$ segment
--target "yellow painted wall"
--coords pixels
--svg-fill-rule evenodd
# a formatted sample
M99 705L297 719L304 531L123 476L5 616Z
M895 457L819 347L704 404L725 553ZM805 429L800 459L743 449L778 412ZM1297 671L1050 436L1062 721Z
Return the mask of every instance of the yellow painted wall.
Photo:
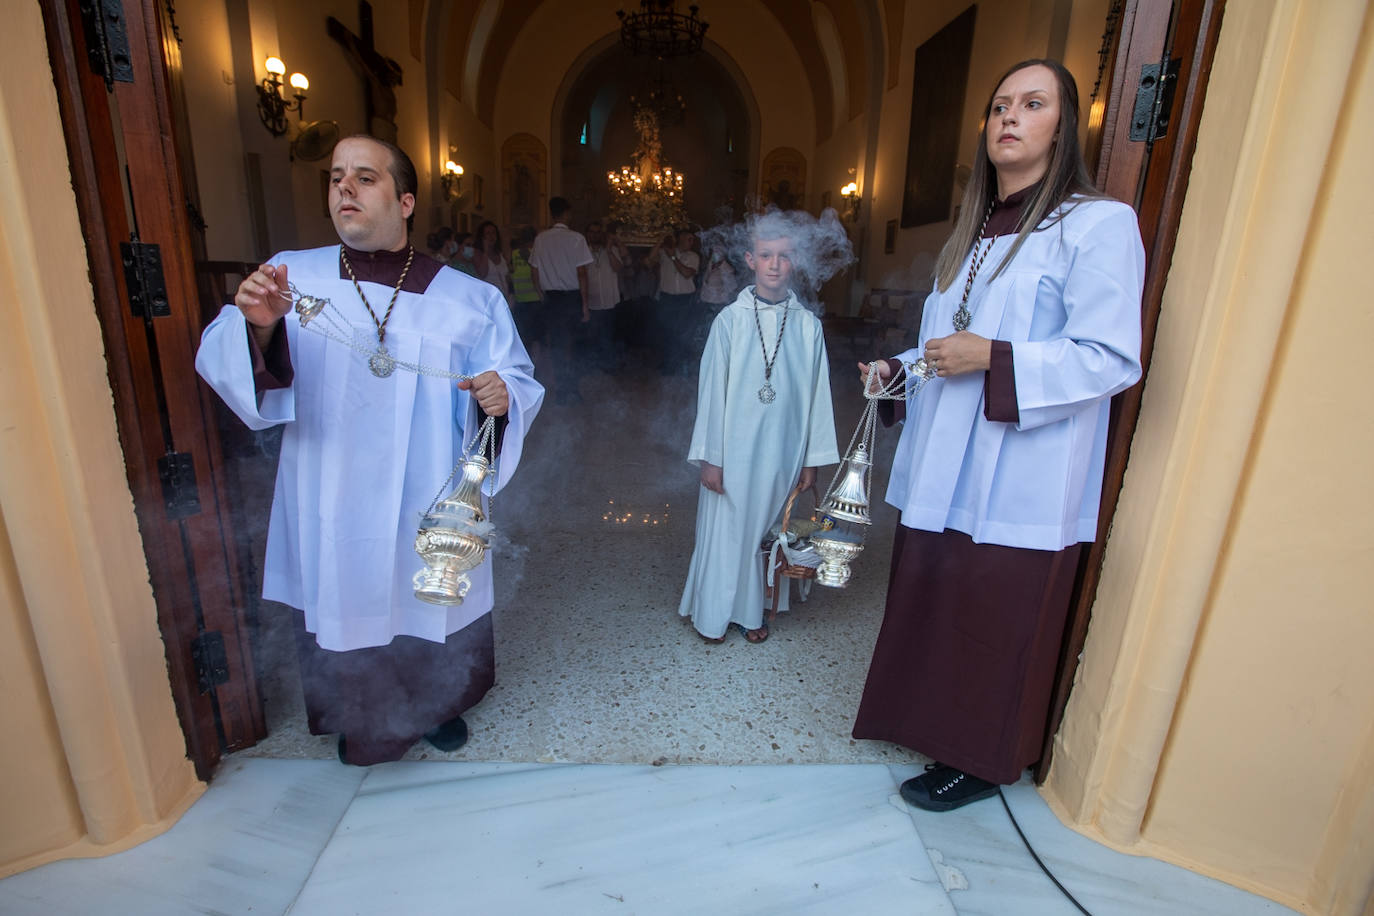
M1368 471L1374 448L1374 405L1368 397L1363 345L1374 335L1374 305L1365 276L1374 188L1368 169L1374 126L1363 114L1374 101L1374 22L1361 0L1270 0L1227 7L1141 415L1078 681L1059 736L1047 796L1069 823L1117 847L1180 862L1312 913L1368 913L1374 881L1374 493Z
M201 793L174 711L161 639L117 435L99 327L87 273L72 266L83 262L84 248L37 3L15 6L0 36L0 194L7 203L0 211L0 351L0 727L8 752L0 756L0 876L57 857L112 852L164 829Z

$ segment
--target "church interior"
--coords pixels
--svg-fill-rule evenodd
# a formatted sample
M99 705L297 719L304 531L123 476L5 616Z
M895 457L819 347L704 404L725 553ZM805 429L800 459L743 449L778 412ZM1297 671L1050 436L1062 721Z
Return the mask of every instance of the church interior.
M428 905L488 912L784 912L1061 913L1073 906L1028 855L1018 830L1091 913L1374 913L1374 675L1367 664L1374 510L1363 467L1374 423L1354 366L1336 366L1317 397L1301 369L1327 363L1329 321L1355 341L1374 321L1352 293L1373 186L1360 164L1374 127L1341 114L1374 101L1374 13L1360 0L702 0L144 0L29 3L0 40L0 178L12 192L0 293L9 322L0 479L3 727L35 750L0 757L0 911L84 912L103 903L123 912L383 912ZM586 369L576 404L546 398L514 481L494 504L497 687L467 715L472 740L449 754L419 742L401 762L361 770L338 763L334 738L307 733L289 609L257 598L280 432L242 429L190 368L198 335L249 272L272 253L336 243L327 205L330 152L340 137L371 133L405 148L419 172L412 244L494 222L504 243L549 226L549 199L567 198L572 229L611 219L640 255L671 229L707 230L768 206L837 216L856 259L810 296L825 328L841 447L864 407L854 363L911 347L937 254L957 216L988 89L1011 62L1061 59L1079 82L1082 141L1095 181L1139 211L1147 252L1145 382L1119 397L1100 539L1081 570L1042 761L1005 795L943 816L906 808L895 788L930 760L899 745L850 737L882 610L897 510L883 502L896 431L878 434L869 533L849 586L797 593L765 644L707 644L675 613L692 544L698 478L687 462L704 326L666 343L647 294L619 302L611 358ZM1164 61L1163 124L1147 141L1132 139L1147 71ZM142 242L160 242L166 287L133 293ZM682 371L661 372L668 343L688 352ZM463 861L467 887L434 878ZM85 6L110 13L103 28L81 18Z

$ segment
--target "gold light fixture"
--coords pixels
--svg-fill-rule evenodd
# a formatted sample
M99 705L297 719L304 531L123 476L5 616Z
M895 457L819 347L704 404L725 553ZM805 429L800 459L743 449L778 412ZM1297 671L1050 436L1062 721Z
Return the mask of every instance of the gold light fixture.
M295 72L290 75L289 84L292 89L292 100L285 99L282 94L282 78L286 72L285 63L278 57L267 57L263 65L267 75L257 88L259 114L264 125L275 138L285 134L288 127L287 112L296 111L300 119L303 115L303 105L309 86L309 81L303 73Z
M440 178L441 187L446 200L453 200L462 196L462 178L464 174L464 168L450 157L444 164ZM456 152L455 148L450 148L451 154Z
M845 204L845 209L842 215L847 221L853 222L857 220L860 210L861 199L857 183L852 177L856 172L855 168L850 168L849 173L851 180L839 190Z

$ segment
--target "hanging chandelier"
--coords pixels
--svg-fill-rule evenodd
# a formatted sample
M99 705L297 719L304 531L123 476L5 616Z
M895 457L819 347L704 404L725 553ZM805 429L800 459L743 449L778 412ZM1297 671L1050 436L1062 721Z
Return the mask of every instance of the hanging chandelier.
M685 175L662 160L658 115L651 107L641 105L636 107L634 121L639 140L632 163L606 173L611 195L609 218L625 225L622 237L634 244L654 244L685 223L684 191Z
M654 81L654 86L643 99L633 93L630 97L631 104L637 109L643 107L652 110L657 117L660 127L681 124L685 117L687 106L682 94L675 89L670 81L664 76L660 67L659 77Z
M662 59L693 54L700 51L708 24L698 17L699 7L691 5L687 14L677 12L675 0L641 0L639 12L628 13L618 9L617 15L621 22L620 41L632 54L648 54Z

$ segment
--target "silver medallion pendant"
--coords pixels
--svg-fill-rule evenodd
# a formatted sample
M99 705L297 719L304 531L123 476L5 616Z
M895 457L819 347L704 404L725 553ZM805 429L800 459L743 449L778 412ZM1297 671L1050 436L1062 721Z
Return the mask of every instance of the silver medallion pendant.
M776 393L770 382L765 382L765 385L758 390L758 397L761 402L765 404L772 403L776 397Z
M971 322L971 314L962 303L953 317L953 325L956 331L966 331Z
M396 363L384 347L379 347L378 351L371 355L368 361L369 368L373 375L379 378L385 378L391 376L395 369Z
M923 379L930 379L936 375L936 370L932 368L924 357L917 359L913 365L914 373Z

